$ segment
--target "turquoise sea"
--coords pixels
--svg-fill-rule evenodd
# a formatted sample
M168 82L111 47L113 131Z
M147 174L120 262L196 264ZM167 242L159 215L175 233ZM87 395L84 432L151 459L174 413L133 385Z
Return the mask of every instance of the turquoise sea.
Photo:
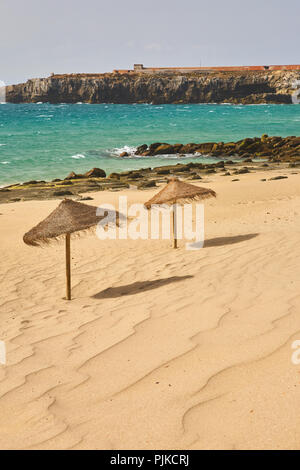
M39 179L64 178L70 171L83 172L95 167L103 168L107 173L186 161L212 161L205 156L197 157L162 156L150 158L132 156L121 160L118 155L124 150L133 153L136 146L146 143L160 142L177 143L220 141L233 141L248 137L260 136L264 133L283 136L300 135L300 105L255 105L251 106L194 104L188 105L148 105L144 104L128 105L102 104L96 105L78 103L53 105L49 104L0 104L0 186L8 183Z

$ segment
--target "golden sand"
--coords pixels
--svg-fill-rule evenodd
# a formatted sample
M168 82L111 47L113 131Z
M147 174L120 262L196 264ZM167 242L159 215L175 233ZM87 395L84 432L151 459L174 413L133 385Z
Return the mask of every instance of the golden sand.
M59 244L43 248L30 248L23 243L22 236L55 208L59 201L32 201L0 205L0 337L7 345L7 366L0 366L0 449L283 449L300 448L300 367L291 362L293 340L300 339L300 175L286 169L289 179L262 182L268 173L239 175L240 181L232 182L230 177L213 176L208 185L219 194L217 199L205 201L205 247L197 251L186 251L182 240L178 250L172 250L170 240L135 240L102 241L92 234L72 242L73 301L65 301L64 246ZM128 190L127 192L97 192L90 204L97 205L104 201L115 203L119 195L127 194L129 202L145 202L156 192Z

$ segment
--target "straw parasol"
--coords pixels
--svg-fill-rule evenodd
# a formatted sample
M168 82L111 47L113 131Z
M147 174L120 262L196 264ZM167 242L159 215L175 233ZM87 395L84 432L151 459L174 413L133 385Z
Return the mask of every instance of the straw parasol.
M212 189L194 186L194 185L184 182L175 177L169 178L169 180L167 185L160 191L148 201L145 203L145 207L150 210L152 205L163 205L161 204L173 205L173 236L174 242L173 247L177 249L176 226L176 208L175 204L181 204L188 203L194 201L201 200L213 197L216 197L216 193Z
M65 238L66 256L66 279L67 283L66 290L66 296L67 300L71 300L71 265L70 250L71 234L91 230L110 212L107 209L104 216L96 216L97 207L81 203L68 199L64 199L54 211L45 219L24 235L23 240L27 245L38 246L49 243L54 240ZM119 223L120 214L116 212L116 223Z

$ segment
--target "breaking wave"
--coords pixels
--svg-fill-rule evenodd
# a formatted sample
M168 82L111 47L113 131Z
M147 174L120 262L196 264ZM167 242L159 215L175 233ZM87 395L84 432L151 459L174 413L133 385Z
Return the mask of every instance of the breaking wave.
M84 159L85 157L85 155L81 154L78 154L71 156L71 158L76 159Z

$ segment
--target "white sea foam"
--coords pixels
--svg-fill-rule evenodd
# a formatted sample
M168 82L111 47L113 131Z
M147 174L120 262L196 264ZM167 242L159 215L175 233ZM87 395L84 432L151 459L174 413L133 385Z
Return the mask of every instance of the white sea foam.
M123 146L125 147L118 148L114 148L112 151L113 154L117 156L120 156L123 152L127 152L129 157L131 157L135 156L136 147L130 146Z
M200 153L196 152L195 154L188 154L182 155L177 153L175 154L166 154L152 155L151 158L161 160L159 159L173 160L199 157L210 158L212 158L208 155L204 155ZM119 157L121 153L126 152L128 153L128 157L125 157L125 159L129 158L140 159L145 159L145 157L138 155L135 154L136 150L136 147L130 146L126 146L119 148L115 148L111 151L107 151L110 156L112 154Z
M7 161L4 161L0 162L0 163L4 165L6 164L9 164L9 162Z
M194 158L200 156L202 157L203 155L195 153L196 154L183 154L185 155L180 154L176 153L178 154L165 154L153 155L150 157L146 157L149 158L160 160L178 160L178 159L182 160L190 158ZM146 158L140 155L134 155L134 159L135 158L146 160L144 159Z
M0 81L0 100L1 104L5 104L6 102L6 88L5 84L1 79Z
M1 144L0 142L0 147L5 146L7 145L5 144Z
M85 155L81 154L78 154L71 156L71 158L76 159L84 159L85 157Z
M292 103L295 104L300 104L300 80L296 80L293 84L293 88L295 89L295 92L291 94L292 99Z

